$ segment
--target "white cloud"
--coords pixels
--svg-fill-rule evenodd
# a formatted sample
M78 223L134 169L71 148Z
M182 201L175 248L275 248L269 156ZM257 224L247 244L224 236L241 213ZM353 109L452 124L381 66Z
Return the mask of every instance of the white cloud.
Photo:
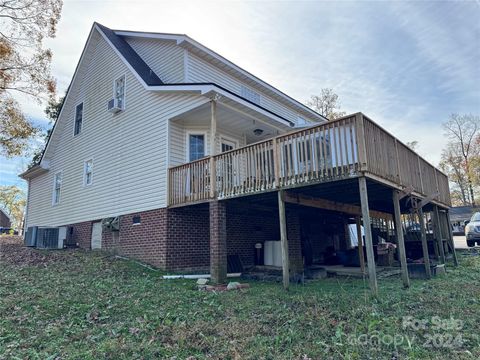
M451 112L480 112L480 67L477 62L480 57L480 11L477 3L453 3L307 2L135 1L100 2L96 1L66 1L56 39L47 41L54 53L52 70L58 81L60 93L67 89L92 24L95 20L113 28L162 32L185 33L302 102L324 87L332 87L339 94L344 110L348 112L362 111L404 141L419 140L419 152L435 164L439 161L441 149L445 142L442 133L441 124ZM44 118L43 107L21 100L25 110L35 118Z

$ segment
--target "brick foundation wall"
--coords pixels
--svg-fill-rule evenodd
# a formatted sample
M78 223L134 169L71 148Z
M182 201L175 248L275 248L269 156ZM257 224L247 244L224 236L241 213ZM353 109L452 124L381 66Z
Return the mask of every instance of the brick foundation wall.
M248 266L254 265L255 257L255 244L270 241L280 240L278 215L278 211L254 211L249 207L245 205L227 205L227 251L228 255L239 255L243 265Z
M72 244L78 244L79 247L86 249L91 249L91 242L92 222L88 221L89 222L85 222L68 225L74 229L70 234L67 234L67 243Z
M280 239L278 213L277 209L254 211L248 205L221 201L212 206L216 214L213 218L221 221L213 221L222 236L226 235L226 249L218 248L211 252L210 229L211 221L209 203L170 209L164 208L121 216L118 238L108 231L102 231L102 249L124 256L133 258L165 270L186 272L197 271L210 272L210 255L215 254L217 262L225 259L224 254L239 255L244 266L248 267L254 264L255 254L254 243ZM287 231L289 239L290 264L292 271L299 271L303 265L300 228L300 217L296 207L287 204ZM83 248L90 249L92 226L92 221L70 225L74 227L74 240ZM133 224L134 217L140 217L140 224ZM222 221L226 222L223 229Z
M287 207L286 211L287 233L288 242L289 250L289 258L290 276L303 273L303 265L302 246L301 242L300 221L298 210Z
M166 269L170 270L185 271L209 271L210 261L210 251L209 212L209 203L199 205L168 209L168 232L166 262Z
M102 249L113 252L119 255L133 258L160 268L165 269L166 265L167 243L166 239L167 229L167 209L163 208L144 212L122 215L120 219L120 230L116 236L113 232L102 231ZM140 218L140 224L134 224L132 220L136 217Z

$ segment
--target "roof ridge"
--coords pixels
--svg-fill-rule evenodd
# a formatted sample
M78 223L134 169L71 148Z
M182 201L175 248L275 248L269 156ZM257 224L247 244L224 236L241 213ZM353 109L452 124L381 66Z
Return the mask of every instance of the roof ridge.
M157 74L154 72L138 54L122 37L118 35L111 29L99 23L94 22L94 26L98 27L118 51L125 59L145 83L150 86L160 85L164 84Z

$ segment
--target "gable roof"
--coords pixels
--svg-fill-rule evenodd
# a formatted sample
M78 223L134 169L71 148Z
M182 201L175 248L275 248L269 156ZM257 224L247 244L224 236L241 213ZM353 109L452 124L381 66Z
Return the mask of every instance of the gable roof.
M11 218L10 217L4 209L0 207L0 212L3 213L6 218L11 222Z
M101 24L94 22L76 67L71 81L68 87L57 119L59 119L61 115L72 85L76 77L77 73L94 30L97 30L111 46L133 73L143 84L147 90L162 91L190 91L204 93L214 91L218 93L222 93L228 97L233 97L267 113L277 120L290 126L295 125L292 121L287 119L224 88L214 83L189 83L165 84L128 43L124 38L133 34L140 34L141 37L158 37L170 40L176 40L177 44L181 44L183 40L188 40L191 45L211 54L217 59L221 59L226 64L242 72L258 83L262 84L278 93L282 98L287 99L292 103L320 119L327 121L329 120L305 105L292 98L227 60L211 50L185 35L175 34L147 33L117 30L113 30ZM56 120L53 127L48 137L39 161L20 175L21 178L26 179L35 174L48 171L49 165L44 163L44 158L56 128L57 122ZM146 36L143 34L149 34L152 36Z
M105 26L95 22L93 27L97 26L106 37L140 77L148 86L155 86L164 84L158 76L154 72L145 62L133 49L124 39L123 37L119 36L113 31Z
M300 111L325 121L329 120L319 113L264 81L207 47L195 40L184 34L163 33L122 30L110 30L117 35L123 37L135 37L156 39L169 40L174 40L180 46L190 51L195 55L203 57L207 59L221 69L230 71L243 81L245 81L251 85L256 85L261 87L263 91L267 91L271 95L276 98L287 102L295 107Z

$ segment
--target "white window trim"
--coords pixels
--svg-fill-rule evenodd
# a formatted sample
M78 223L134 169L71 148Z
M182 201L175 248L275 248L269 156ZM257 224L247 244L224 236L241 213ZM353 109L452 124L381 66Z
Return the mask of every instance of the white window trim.
M84 160L83 165L83 185L84 187L88 187L92 186L93 182L94 170L94 163L93 158L89 158L89 159ZM88 161L91 161L91 180L89 184L86 183L86 166Z
M127 95L126 87L127 83L126 79L127 79L126 73L125 73L121 75L115 78L114 77L113 84L113 92L112 90L113 95L113 99L116 99L116 82L123 77L124 79L124 87L123 102L121 111L124 111L126 108L126 93Z
M56 206L60 204L62 190L63 184L63 171L59 171L55 173L53 177L52 200L52 206ZM62 176L61 177L61 183L60 187L59 194L58 198L56 198L56 180L58 175Z
M239 140L227 135L220 134L220 145L219 143L220 149L217 150L221 152L221 146L224 139L227 142L233 143L234 145L234 149L238 149L239 147Z
M205 140L204 147L204 157L209 156L209 151L208 140L209 142L208 136L208 132L204 130L190 130L186 131L186 159L185 157L186 163L192 162L190 160L190 136L193 135L203 135Z
M75 105L73 113L73 136L75 137L79 136L83 133L84 127L84 122L85 106L85 102L82 100ZM75 134L76 126L76 115L77 107L82 104L83 104L82 113L82 123L80 132L77 134Z

